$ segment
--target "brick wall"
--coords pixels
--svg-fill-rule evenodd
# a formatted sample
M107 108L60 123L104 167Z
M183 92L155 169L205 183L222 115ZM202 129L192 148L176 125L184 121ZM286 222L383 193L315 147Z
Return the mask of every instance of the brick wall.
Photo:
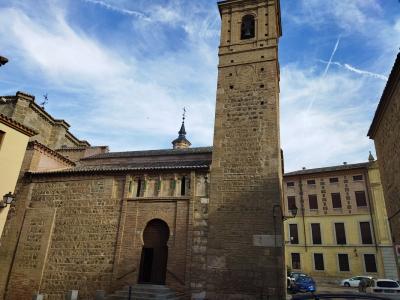
M207 278L206 295L200 293L195 296L202 299L239 299L284 299L284 266L282 236L282 223L279 206L281 201L281 166L279 132L279 73L277 51L277 46L279 35L277 1L225 1L220 4L222 26L214 140L214 146L211 171L211 187L208 217L209 221L209 229L207 247ZM255 39L240 40L240 25L244 16L249 14L255 15L257 29Z
M399 119L400 113L400 84L397 80L388 106L385 111L384 115L380 122L379 126L374 139L377 153L384 191L387 210L389 218L400 210L400 127ZM400 244L400 214L399 214L391 220L392 232L396 244Z
M6 102L0 102L0 112L22 124L31 128L40 133L31 138L31 140L36 140L50 148L57 149L65 145L71 147L83 146L87 147L90 145L86 142L78 139L69 132L70 125L64 121L55 119L43 109L35 103L35 97L21 92L17 92L16 96L5 96Z
M90 299L96 289L108 289L111 282L114 260L114 254L119 217L120 199L117 194L118 180L111 178L101 178L93 179L75 178L71 180L61 180L54 179L41 182L36 182L33 186L30 204L26 215L10 280L8 299L30 299L36 290L49 295L49 299L63 299L65 292L71 289L79 289L81 296L85 299ZM41 259L37 264L32 258ZM31 263L25 263L30 257Z
M207 191L206 174L193 171L179 174L137 174L73 176L34 176L32 184L22 180L18 195L16 209L11 216L2 238L0 266L4 272L0 273L0 291L4 291L7 284L6 299L31 299L32 295L38 291L47 295L49 300L61 300L69 289L78 289L81 299L93 299L95 291L100 289L111 292L128 284L135 284L138 279L143 241L143 231L150 220L161 219L167 223L170 231L168 243L168 258L166 284L177 290L189 292L191 288L191 275L192 269L200 268L203 272L202 280L205 280L206 208ZM170 185L169 178L180 178L184 175L190 178L191 184L187 194L182 196L177 192L147 196L137 198L133 190L132 179L139 177L169 179L160 183ZM180 192L180 183L174 188ZM8 268L13 263L12 271Z

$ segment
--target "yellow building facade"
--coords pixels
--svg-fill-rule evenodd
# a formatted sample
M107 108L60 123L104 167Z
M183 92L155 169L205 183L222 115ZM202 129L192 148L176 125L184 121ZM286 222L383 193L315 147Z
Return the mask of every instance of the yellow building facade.
M345 164L338 166L316 169L307 169L285 174L284 181L284 214L289 217L285 223L285 244L286 264L289 270L304 272L322 281L334 281L360 275L368 275L380 278L386 278L397 279L395 259L378 167L378 163L370 155L370 162L358 164ZM295 206L299 210L295 218L291 212Z
M29 138L36 134L34 131L20 124L12 119L0 114L0 201L2 201L4 195L10 192L14 193L16 184L24 157ZM1 236L10 206L9 205L3 208L0 207L0 236Z

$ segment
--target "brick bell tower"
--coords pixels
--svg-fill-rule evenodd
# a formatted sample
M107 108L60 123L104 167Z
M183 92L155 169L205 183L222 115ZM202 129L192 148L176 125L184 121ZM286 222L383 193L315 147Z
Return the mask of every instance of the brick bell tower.
M214 135L214 146L211 170L211 185L209 211L209 227L207 251L207 272L206 299L267 299L284 300L285 288L284 250L282 241L283 225L280 207L282 174L279 129L279 80L278 43L281 33L279 0L226 0L218 3L222 21L222 28L219 55L219 68Z

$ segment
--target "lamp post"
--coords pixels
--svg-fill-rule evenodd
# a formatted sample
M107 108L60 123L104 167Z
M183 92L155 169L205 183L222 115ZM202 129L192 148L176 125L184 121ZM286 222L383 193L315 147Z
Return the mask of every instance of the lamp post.
M298 207L296 206L293 207L289 209L291 213L291 216L285 216L280 205L274 205L273 208L273 216L274 218L279 217L276 214L276 209L278 209L280 210L280 214L283 222L289 219L294 218L297 216L298 211Z
M0 208L4 208L8 206L6 205L10 205L14 204L15 200L15 195L10 192L4 195L2 200L0 202Z
M0 56L0 67L4 65L9 61L6 57Z

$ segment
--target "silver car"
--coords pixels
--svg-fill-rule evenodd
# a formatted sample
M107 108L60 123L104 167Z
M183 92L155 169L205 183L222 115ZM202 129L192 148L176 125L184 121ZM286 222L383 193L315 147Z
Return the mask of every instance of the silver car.
M340 285L346 287L358 287L362 279L371 279L374 277L368 276L357 276L347 279L345 279L340 282Z

